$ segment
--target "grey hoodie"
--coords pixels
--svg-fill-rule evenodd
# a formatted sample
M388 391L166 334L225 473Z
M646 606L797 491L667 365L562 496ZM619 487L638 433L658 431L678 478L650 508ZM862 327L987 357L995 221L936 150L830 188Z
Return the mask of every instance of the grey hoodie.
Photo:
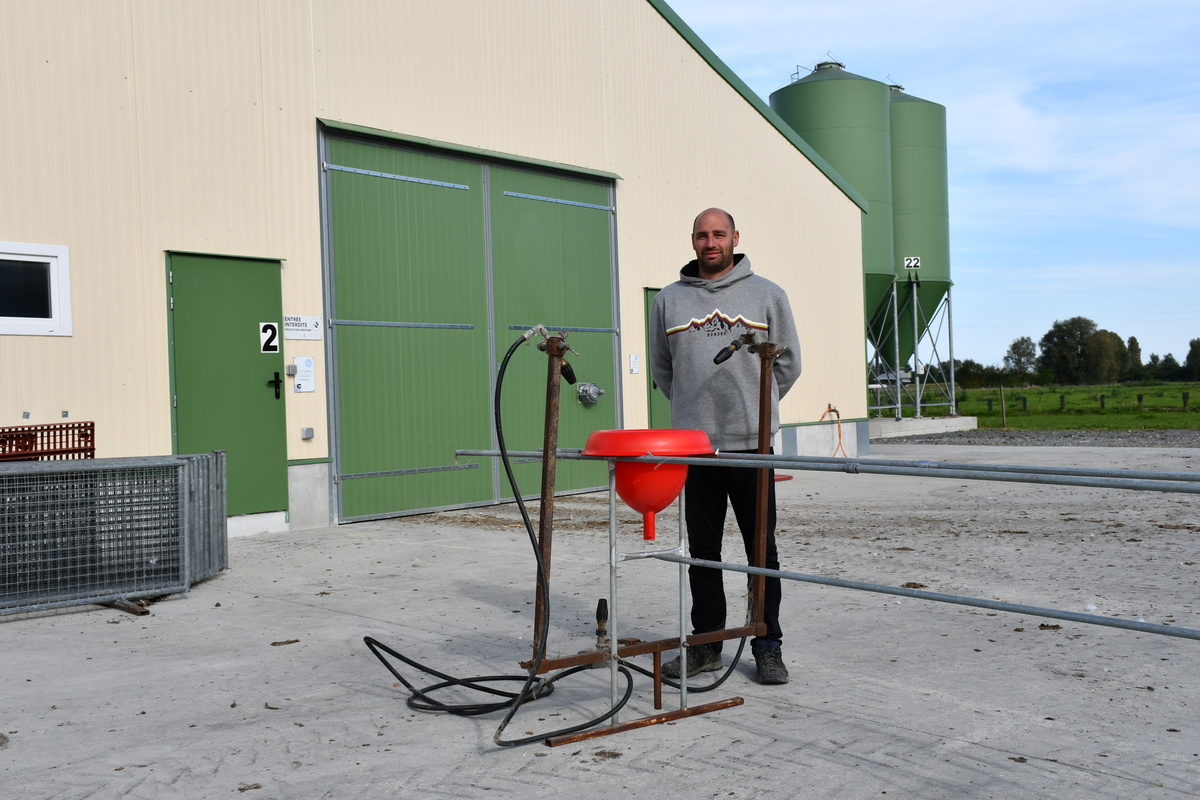
M700 277L695 259L681 269L680 280L664 288L656 297L651 312L649 335L652 377L671 402L673 428L704 430L717 450L751 450L757 448L760 358L741 349L720 365L712 363L719 351L745 333L756 332L758 341L770 341L786 349L774 364L771 433L779 429L778 401L792 386L801 372L799 340L787 296L778 285L753 273L748 257L736 253L734 267L727 275L712 281Z

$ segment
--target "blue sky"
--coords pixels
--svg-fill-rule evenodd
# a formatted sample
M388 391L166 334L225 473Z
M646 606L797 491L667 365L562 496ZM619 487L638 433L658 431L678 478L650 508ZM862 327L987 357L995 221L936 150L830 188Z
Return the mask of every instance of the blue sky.
M763 98L826 59L842 62L849 73L904 86L906 93L947 106L951 247L956 358L998 365L1013 339L1027 335L1037 342L1056 320L1082 315L1125 338L1137 337L1144 357L1171 353L1182 362L1190 339L1200 338L1200 2L1193 0L990 2L827 0L667 0L674 10L736 74Z

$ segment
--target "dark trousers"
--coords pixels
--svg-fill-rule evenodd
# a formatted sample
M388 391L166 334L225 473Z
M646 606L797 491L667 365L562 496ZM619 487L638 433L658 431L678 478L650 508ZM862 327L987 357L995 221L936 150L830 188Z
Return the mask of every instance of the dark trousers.
M722 561L722 540L728 502L732 507L742 535L748 563L753 564L758 469L693 465L689 467L685 486L686 520L690 555L694 558ZM726 601L721 570L693 566L688 568L692 600L691 616L694 634L726 629ZM764 621L767 627L767 635L754 640L751 645L777 646L782 638L779 616L781 593L781 579L767 577L765 581ZM767 532L765 568L778 570L779 566L775 536L776 520L774 470L769 472ZM722 644L718 642L710 646L719 652Z

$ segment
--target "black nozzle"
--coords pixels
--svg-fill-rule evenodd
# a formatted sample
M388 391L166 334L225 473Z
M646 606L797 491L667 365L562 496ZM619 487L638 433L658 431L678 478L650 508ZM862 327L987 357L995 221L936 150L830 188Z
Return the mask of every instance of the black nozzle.
M713 364L720 364L729 359L736 350L740 349L740 344L737 340L726 347L720 350L713 360Z
M596 613L597 627L596 636L604 637L608 619L608 604L606 599L601 598L598 602Z
M569 384L574 385L576 382L576 377L572 367L567 361L563 360L561 363L561 372L562 376Z

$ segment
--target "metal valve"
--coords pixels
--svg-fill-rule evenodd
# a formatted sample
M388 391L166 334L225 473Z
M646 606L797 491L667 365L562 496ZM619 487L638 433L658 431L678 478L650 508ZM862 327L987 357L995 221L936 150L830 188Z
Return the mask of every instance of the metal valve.
M745 347L749 353L758 353L763 348L773 348L769 351L763 351L766 357L773 360L783 354L786 348L780 347L776 348L773 344L757 342L755 333L751 332L742 335L720 350L713 359L713 364L721 364L730 358L734 352Z
M589 382L585 382L578 385L577 390L578 402L587 404L594 403L606 392L595 383Z
M607 651L610 647L610 642L607 631L607 627L609 612L607 599L601 598L598 602L596 613L596 617L597 627L595 632L596 636L596 650ZM597 668L603 665L597 664Z
M720 364L729 359L732 354L743 347L747 347L751 353L757 352L755 333L751 332L742 335L733 341L726 347L719 351L713 360L713 364Z

